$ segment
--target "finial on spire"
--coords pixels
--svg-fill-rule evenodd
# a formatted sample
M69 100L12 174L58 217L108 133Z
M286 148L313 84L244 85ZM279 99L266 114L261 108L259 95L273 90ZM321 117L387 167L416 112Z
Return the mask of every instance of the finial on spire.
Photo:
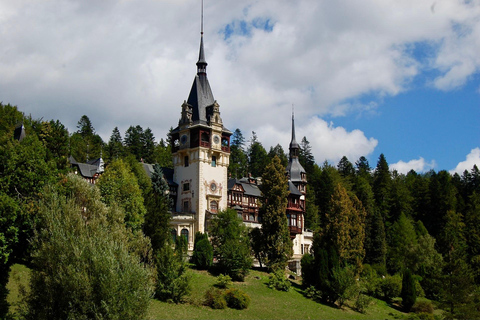
M204 49L203 40L203 0L201 2L201 38L199 56L198 62L196 63L197 67L197 74L206 74L206 69L207 63L205 59Z
M203 35L203 8L204 10L203 0L201 2L201 35Z

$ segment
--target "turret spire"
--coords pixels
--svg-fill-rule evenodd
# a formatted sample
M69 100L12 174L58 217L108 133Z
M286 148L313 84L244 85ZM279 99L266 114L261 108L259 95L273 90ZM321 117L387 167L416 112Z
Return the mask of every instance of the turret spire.
M293 105L292 108L292 135L291 142L289 147L290 151L290 157L294 157L298 156L298 152L299 146L297 142L296 143L295 133L294 114Z
M205 59L204 49L203 40L203 0L202 0L201 5L201 37L199 54L199 58L197 64L196 62L197 68L197 74L206 74L206 69L207 63Z

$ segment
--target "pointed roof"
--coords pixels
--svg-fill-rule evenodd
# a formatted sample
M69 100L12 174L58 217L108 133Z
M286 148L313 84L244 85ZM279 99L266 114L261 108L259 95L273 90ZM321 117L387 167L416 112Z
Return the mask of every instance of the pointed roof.
M192 118L193 123L202 123L206 124L208 122L206 108L214 104L215 101L213 95L206 73L206 69L207 63L205 59L204 47L203 42L203 35L202 33L200 42L199 59L197 63L197 74L194 79L192 86L187 102L192 108L193 113Z
M295 182L302 182L302 173L307 173L303 167L299 162L298 155L300 147L295 138L295 134L294 115L292 111L292 139L289 147L290 151L289 156L289 162L286 168L290 178L290 181Z
M292 136L289 148L291 152L292 149L298 149L300 148L297 142L296 143L295 132L294 118L294 114L292 111Z

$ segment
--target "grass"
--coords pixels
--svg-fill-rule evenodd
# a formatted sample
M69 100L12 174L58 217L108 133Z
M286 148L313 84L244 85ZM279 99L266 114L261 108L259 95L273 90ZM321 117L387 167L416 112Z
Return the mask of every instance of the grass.
M270 289L266 285L268 278L267 273L254 270L246 277L245 282L234 282L232 286L245 291L251 298L250 306L244 310L225 309L221 310L215 310L202 305L205 291L216 282L216 278L205 271L189 270L192 277L192 292L188 297L186 303L180 304L167 303L152 299L148 314L148 319L396 319L405 317L405 314L389 306L383 301L374 299L373 303L367 310L365 315L352 310L348 305L341 309L321 304L305 298L299 284L294 282L289 292L282 292ZM16 305L20 300L20 287L27 284L29 275L29 269L22 265L13 265L10 276L8 301L11 305L11 313L16 311Z

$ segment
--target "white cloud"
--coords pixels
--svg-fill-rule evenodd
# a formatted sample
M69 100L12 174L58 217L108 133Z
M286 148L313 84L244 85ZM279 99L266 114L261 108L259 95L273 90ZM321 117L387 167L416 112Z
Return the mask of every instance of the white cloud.
M468 155L466 156L466 160L459 163L458 164L455 169L451 170L450 171L451 174L457 173L461 175L465 170L470 171L474 166L475 165L480 168L480 148L476 148L472 149Z
M296 139L299 144L304 136L305 136L310 143L314 157L317 163L321 164L326 160L335 165L345 155L351 162L355 162L359 157L370 155L378 144L377 140L373 138L367 138L363 132L359 130L348 131L342 127L335 127L332 123L328 123L316 116L305 123L300 123L296 119ZM291 133L283 128L279 128L272 126L266 126L257 131L258 137L268 151L269 146L273 146L280 143L287 154L290 141L291 141ZM288 126L289 131L292 126Z
M333 161L344 155L353 158L371 153L378 142L357 130L350 131L321 122L317 117L324 115L343 116L382 108L375 99L392 96L409 89L410 82L425 68L435 69L440 76L430 81L438 88L449 89L461 85L480 68L480 6L477 1L459 1L437 0L433 11L430 2L414 0L392 1L385 0L299 1L278 0L246 1L225 0L205 3L205 47L209 78L215 97L219 102L224 123L229 129L241 128L246 136L253 130L266 135L264 145L289 142L291 104L295 104L298 127L311 142L317 160L329 159ZM200 20L200 1L74 1L54 0L48 1L0 0L0 39L2 46L0 65L0 94L3 102L18 105L21 110L38 117L59 119L73 131L82 114L88 115L99 133L107 140L115 125L123 132L131 125L151 127L157 138L164 137L170 126L177 126L182 102L187 98L196 69L195 65L198 55ZM249 34L235 33L225 40L224 28L234 21L250 24L257 19L270 20L271 31L252 27ZM428 62L418 60L410 50L413 44L425 42L436 44ZM372 96L372 102L353 104L348 101L367 94Z
M422 157L418 158L420 159L414 159L407 162L405 162L401 160L398 162L390 165L390 170L395 170L399 173L403 174L407 174L410 170L413 170L418 173L425 172L435 168L437 163L433 160L429 162L425 161L426 160Z

